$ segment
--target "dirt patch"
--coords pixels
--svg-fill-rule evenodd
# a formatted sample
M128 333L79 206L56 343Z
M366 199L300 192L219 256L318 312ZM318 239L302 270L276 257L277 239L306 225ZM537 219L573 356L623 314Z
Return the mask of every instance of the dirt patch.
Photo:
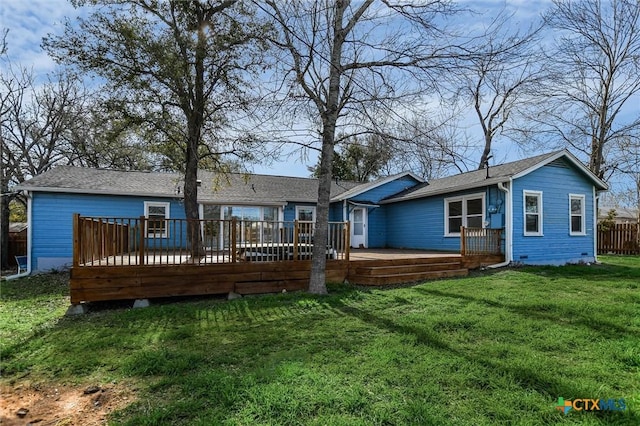
M123 408L135 401L135 393L127 387L121 384L72 386L49 384L45 385L24 383L10 386L4 384L0 385L0 424L4 426L25 425L50 426L57 425L106 425L109 413L115 410Z

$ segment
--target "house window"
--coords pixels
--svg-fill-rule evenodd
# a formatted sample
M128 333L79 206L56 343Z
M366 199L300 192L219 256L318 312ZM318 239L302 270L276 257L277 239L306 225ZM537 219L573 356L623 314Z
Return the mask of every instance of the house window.
M485 194L474 194L465 196L445 199L445 235L450 236L460 236L460 226L478 228L483 228L485 219Z
M538 191L523 191L524 217L524 236L543 236L542 192Z
M585 196L583 195L569 194L569 205L570 227L570 235L585 235Z
M146 233L148 237L157 238L168 238L168 223L167 221L170 217L170 203L156 202L146 202L144 203L146 222Z
M296 206L296 220L300 221L315 222L316 220L316 206Z

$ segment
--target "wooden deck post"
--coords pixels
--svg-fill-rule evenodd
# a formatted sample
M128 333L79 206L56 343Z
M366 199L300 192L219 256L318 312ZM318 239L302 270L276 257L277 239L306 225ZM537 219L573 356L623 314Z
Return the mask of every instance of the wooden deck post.
M298 253L299 233L299 227L298 220L294 220L293 241L293 259L294 261L298 260Z
M460 249L462 257L463 256L465 256L466 252L466 241L465 230L464 226L461 226L460 229L460 241L461 249Z
M349 261L350 255L350 222L346 220L344 229L345 235L344 242L345 240L345 260Z
M237 261L237 252L236 248L237 244L237 220L234 216L231 221L231 244L230 242L231 259L232 263L236 263Z
M81 241L80 230L80 216L78 213L74 213L73 216L73 259L72 261L73 267L78 267L80 263L80 245Z
M140 216L139 223L140 224L139 228L139 258L138 265L145 265L145 238L146 220L145 216Z

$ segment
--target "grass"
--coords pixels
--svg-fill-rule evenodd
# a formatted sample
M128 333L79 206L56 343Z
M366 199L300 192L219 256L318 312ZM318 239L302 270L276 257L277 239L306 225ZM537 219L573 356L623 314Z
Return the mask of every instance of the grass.
M2 283L0 308L3 380L10 382L25 379L68 383L133 381L139 390L139 400L111 417L113 424L147 425L166 424L300 424L321 425L418 424L451 425L540 424L640 424L640 257L602 257L603 265L554 267L532 267L475 273L468 278L436 281L410 287L386 289L358 289L343 285L330 286L330 296L318 297L302 293L246 298L229 302L216 299L191 299L133 310L117 306L76 317L61 317L68 303L63 275L43 276ZM555 409L557 398L624 398L627 408L624 412L569 412L566 416Z

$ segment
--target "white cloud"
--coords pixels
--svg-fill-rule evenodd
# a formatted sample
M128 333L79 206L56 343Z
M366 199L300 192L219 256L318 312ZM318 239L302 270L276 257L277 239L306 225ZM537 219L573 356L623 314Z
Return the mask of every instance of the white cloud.
M65 17L74 18L79 14L69 2L61 0L1 0L0 5L0 27L9 30L7 41L9 62L28 68L32 68L36 76L41 78L56 67L54 62L40 46L43 37L49 34L61 34Z

